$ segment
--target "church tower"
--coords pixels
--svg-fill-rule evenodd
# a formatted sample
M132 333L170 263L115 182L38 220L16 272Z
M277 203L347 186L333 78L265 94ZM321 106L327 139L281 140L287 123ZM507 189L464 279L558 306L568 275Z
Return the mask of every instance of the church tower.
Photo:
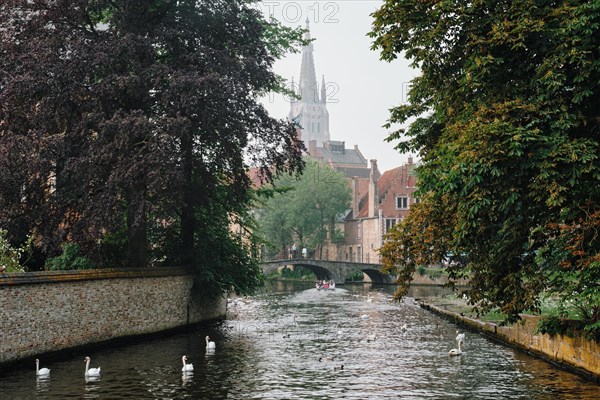
M291 90L301 98L299 100L291 99L290 106L289 120L297 122L300 126L300 135L307 149L310 141L316 140L317 146L323 146L325 142L330 141L329 126L329 115L326 106L326 88L324 75L320 87L318 86L315 70L313 54L313 43L311 42L302 49L302 61L299 81L296 88L293 79ZM306 31L304 35L304 40L310 40L309 21L307 18L306 23Z

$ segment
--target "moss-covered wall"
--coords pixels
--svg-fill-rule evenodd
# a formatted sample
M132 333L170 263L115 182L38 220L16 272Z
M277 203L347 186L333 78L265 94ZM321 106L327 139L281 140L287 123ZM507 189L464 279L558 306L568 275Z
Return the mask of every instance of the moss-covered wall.
M12 362L39 354L131 336L154 333L200 322L224 318L226 311L226 299L203 298L197 290L192 290L194 278L182 268L158 268L138 270L118 270L114 269L78 271L0 274L0 364Z

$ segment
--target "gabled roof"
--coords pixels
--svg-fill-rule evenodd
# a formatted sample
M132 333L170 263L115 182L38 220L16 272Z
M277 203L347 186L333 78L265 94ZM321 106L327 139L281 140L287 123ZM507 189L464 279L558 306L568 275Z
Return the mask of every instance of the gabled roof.
M401 166L384 172L377 181L377 187L380 207L385 200L386 200L388 195L406 195L411 194L414 192L416 185L416 178L412 173L413 164L405 164ZM367 190L365 195L361 199L359 203L359 211L356 218L366 218L368 215L368 211L369 195ZM384 209L384 216L390 214L390 210ZM394 201L394 212L395 210L395 199Z

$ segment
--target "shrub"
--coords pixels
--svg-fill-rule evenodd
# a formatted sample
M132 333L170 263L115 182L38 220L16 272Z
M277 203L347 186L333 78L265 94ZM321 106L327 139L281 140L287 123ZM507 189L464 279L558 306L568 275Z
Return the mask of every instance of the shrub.
M44 265L47 270L68 270L91 269L94 267L93 262L88 258L80 255L80 249L78 244L74 243L67 243L63 245L63 253L57 257L49 258Z
M21 259L23 255L31 255L33 247L33 237L29 236L24 244L20 247L15 247L10 244L7 238L8 231L0 228L0 266L4 266L6 268L6 272L23 272L24 270L23 266L21 263Z

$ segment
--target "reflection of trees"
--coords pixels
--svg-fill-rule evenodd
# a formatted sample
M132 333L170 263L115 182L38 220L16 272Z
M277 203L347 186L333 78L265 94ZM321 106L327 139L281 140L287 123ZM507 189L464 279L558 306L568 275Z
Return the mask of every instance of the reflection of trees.
M549 368L550 364L542 359L536 358L518 350L514 350L513 355L516 361L515 366L521 371L528 376L532 391L541 391L554 393L565 397L560 398L597 398L599 386L593 382L578 378L571 372L557 368Z

